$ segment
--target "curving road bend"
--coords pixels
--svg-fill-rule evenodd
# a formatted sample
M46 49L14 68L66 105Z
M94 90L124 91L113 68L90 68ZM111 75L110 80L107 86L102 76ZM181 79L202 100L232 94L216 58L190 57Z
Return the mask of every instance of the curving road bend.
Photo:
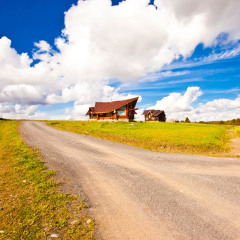
M138 240L199 239L205 240L240 239L240 159L228 158L216 158L192 155L157 153L88 136L84 136L51 128L41 122L26 121L21 123L20 132L22 137L28 145L40 149L48 167L56 170L59 176L65 176L75 191L86 196L91 205L90 210L98 226L96 238L107 240Z

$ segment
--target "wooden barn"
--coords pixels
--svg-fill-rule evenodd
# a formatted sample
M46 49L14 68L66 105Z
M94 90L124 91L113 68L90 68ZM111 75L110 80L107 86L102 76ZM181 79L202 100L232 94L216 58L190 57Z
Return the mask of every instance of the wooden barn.
M152 110L145 110L143 113L143 114L145 117L145 121L156 121L165 122L166 120L166 116L164 111L160 110L156 110L150 109Z
M138 97L134 98L120 101L104 102L97 102L95 103L95 107L89 107L89 109L86 115L89 115L89 119L102 120L114 120L133 121L134 119L134 115L137 113L134 111L138 109L135 107L138 100Z

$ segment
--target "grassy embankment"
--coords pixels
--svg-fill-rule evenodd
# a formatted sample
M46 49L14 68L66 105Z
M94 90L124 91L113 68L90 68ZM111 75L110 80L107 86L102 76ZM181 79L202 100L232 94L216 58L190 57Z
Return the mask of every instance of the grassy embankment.
M196 124L174 123L146 122L133 122L135 123L117 122L112 123L110 122L84 121L51 121L47 124L58 129L92 136L106 139L143 148L155 151L168 152L182 152L187 153L210 154L217 154L226 152L230 149L227 145L229 138L225 126L215 125Z
M0 239L6 239L17 240L22 239L26 240L31 239L50 239L52 234L57 234L59 239L94 239L93 235L94 221L90 220L85 213L85 206L81 199L72 195L62 193L59 189L59 184L53 180L54 172L47 170L43 163L39 154L24 144L18 134L17 129L19 123L15 121L0 121Z

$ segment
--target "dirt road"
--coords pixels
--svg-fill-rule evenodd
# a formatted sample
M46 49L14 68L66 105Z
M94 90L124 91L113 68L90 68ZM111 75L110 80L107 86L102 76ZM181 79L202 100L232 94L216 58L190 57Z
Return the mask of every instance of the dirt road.
M51 128L40 122L22 122L20 130L22 138L30 145L40 149L49 167L57 170L58 174L67 178L76 192L87 195L91 205L90 210L98 226L97 239L114 240L120 240L137 239L142 240L195 239L211 240L234 239L240 239L240 159L213 158L191 155L156 153L108 141L61 131Z

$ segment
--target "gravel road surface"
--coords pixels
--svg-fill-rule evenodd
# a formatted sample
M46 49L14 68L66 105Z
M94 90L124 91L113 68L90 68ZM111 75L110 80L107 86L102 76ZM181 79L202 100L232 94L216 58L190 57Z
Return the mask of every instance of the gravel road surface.
M196 240L200 239L205 240L240 239L240 159L228 158L216 158L192 155L157 153L88 136L84 136L68 132L64 132L47 126L41 122L26 121L21 123L20 134L27 144L40 150L48 167L56 170L59 176L65 176L75 192L85 195L90 203L90 214L95 218L98 228L96 235L96 239L113 240L123 240L134 239L145 240L192 239Z

